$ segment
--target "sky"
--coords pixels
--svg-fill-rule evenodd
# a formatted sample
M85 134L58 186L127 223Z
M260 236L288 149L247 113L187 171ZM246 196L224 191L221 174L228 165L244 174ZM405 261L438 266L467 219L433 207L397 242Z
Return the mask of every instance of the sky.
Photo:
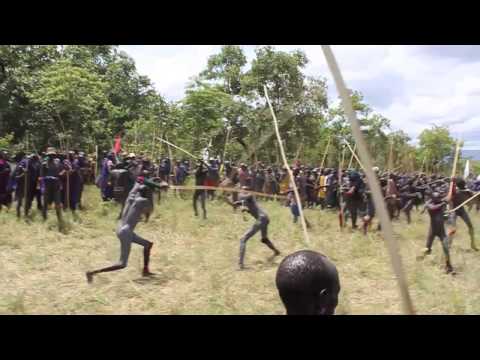
M480 115L477 110L480 100L480 46L452 45L381 45L342 45L332 47L347 85L351 89L360 91L372 109L390 119L394 130L401 129L410 135L414 140L423 129L436 125L448 126L453 137L461 137L465 141L464 150L480 150ZM145 45L119 46L134 59L139 73L150 78L161 95L170 100L180 100L184 95L185 87L191 77L196 75L205 68L209 56L219 52L221 45ZM327 77L329 99L334 102L338 97L335 87L319 45L275 45L276 50L289 51L300 49L306 53L309 62L304 71L306 75ZM255 46L247 45L242 47L249 61L254 57Z

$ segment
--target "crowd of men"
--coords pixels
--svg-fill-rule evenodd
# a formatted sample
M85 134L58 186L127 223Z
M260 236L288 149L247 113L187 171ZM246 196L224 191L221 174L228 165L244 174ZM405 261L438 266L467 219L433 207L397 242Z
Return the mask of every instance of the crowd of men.
M119 262L111 266L86 273L89 283L97 273L122 269L127 265L131 244L136 243L144 247L144 276L152 275L148 267L152 243L134 234L134 228L144 215L147 220L153 209L153 188L159 189L158 196L171 185L181 186L186 184L188 177L194 177L194 185L216 187L220 189L237 188L242 190L221 197L236 210L240 208L254 218L255 222L240 240L239 268L243 270L247 241L257 233L261 232L261 241L272 250L275 257L281 253L268 237L269 216L259 205L253 193L266 200L282 194L281 204L290 208L294 222L298 222L299 206L293 193L293 187L286 168L259 162L249 165L244 163L222 162L218 158L198 159L194 162L187 159L175 160L162 156L154 162L146 156L124 153L104 152L96 168L96 159L78 151L58 152L52 147L42 154L29 154L19 153L11 158L8 153L0 151L0 210L16 201L17 217L21 216L22 205L27 218L34 199L45 220L49 206L53 203L60 224L63 210L75 211L81 209L84 184L95 183L100 190L100 195L103 201L115 200L121 204L117 234L121 242L121 254ZM407 224L411 223L411 211L423 207L422 212L429 211L430 225L426 237L425 255L430 254L434 238L439 236L445 256L446 272L453 272L449 251L456 228L456 218L461 217L468 229L472 249L477 250L472 223L467 210L461 204L480 190L480 175L476 178L472 175L465 179L458 177L449 178L433 174L384 171L374 168L383 192L384 199L390 218L399 222L403 213ZM375 208L367 181L363 171L354 169L318 168L301 164L297 161L291 166L299 193L302 208L319 209L339 212L339 227L345 227L349 221L353 230L359 229L358 218L362 221L362 231L367 234L375 217ZM193 191L193 215L198 216L197 201L201 202L203 218L207 218L206 200L215 200L215 190L199 188ZM314 254L304 253L297 255L320 262L326 261ZM480 202L478 197L467 205L469 211L475 206L477 213L480 209ZM457 209L448 214L447 207ZM327 313L333 312L331 303ZM332 270L332 277L339 276ZM279 283L289 284L285 279ZM185 193L180 192L180 196L184 198Z

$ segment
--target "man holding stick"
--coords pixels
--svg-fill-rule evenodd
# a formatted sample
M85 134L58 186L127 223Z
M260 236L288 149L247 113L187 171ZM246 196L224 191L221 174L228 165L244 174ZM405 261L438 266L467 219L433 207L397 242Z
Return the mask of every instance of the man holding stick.
M238 201L234 202L232 206L235 208L241 206L242 208L242 212L248 212L256 221L250 229L243 236L240 241L239 269L241 270L245 269L244 262L247 241L259 231L261 231L261 241L274 252L274 256L280 255L280 251L276 248L268 238L268 229L269 219L267 214L258 205L254 196L254 195L246 193L240 193ZM242 190L251 190L247 187L243 186Z

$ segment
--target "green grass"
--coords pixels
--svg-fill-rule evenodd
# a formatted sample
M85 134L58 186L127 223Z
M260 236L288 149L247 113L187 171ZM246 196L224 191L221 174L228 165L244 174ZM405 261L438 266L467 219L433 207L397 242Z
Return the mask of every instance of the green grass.
M140 247L133 245L128 268L118 272L99 274L92 285L86 284L85 271L107 266L118 259L119 242L114 233L119 207L113 204L100 204L97 188L87 187L84 200L86 207L77 220L66 214L66 231L58 232L54 211L49 211L49 218L44 224L38 212L30 223L16 219L14 211L0 213L0 281L2 285L0 296L0 314L285 314L275 286L275 276L278 265L285 255L307 247L303 242L300 224L293 224L288 209L270 201L260 203L271 218L270 237L283 255L271 260L271 251L262 244L258 235L247 244L246 271L237 271L239 239L252 223L251 217L233 213L230 207L220 202L207 202L208 221L193 217L190 194L186 200L177 199L170 193L155 210L148 223L138 224L136 232L154 242L151 269L158 275L151 279L141 278L142 252ZM348 229L339 231L336 213L306 209L306 215L313 226L310 232L311 248L329 256L338 266L342 288L336 314L401 314L401 309L397 286L382 238L376 232L366 236ZM400 243L402 257L415 308L419 314L480 314L480 254L470 251L467 229L460 220L452 249L452 260L459 273L454 277L444 274L441 248L437 239L434 244L433 253L423 261L416 260L424 246L427 229L427 216L414 213L412 226L407 226L404 217L393 225ZM471 215L476 229L480 226L479 215L472 211Z

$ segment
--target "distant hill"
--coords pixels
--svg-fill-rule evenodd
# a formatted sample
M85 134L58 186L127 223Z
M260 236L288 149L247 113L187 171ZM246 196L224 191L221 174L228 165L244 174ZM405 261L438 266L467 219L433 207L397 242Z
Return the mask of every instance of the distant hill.
M465 158L473 160L479 160L480 162L480 150L462 150L462 157Z

